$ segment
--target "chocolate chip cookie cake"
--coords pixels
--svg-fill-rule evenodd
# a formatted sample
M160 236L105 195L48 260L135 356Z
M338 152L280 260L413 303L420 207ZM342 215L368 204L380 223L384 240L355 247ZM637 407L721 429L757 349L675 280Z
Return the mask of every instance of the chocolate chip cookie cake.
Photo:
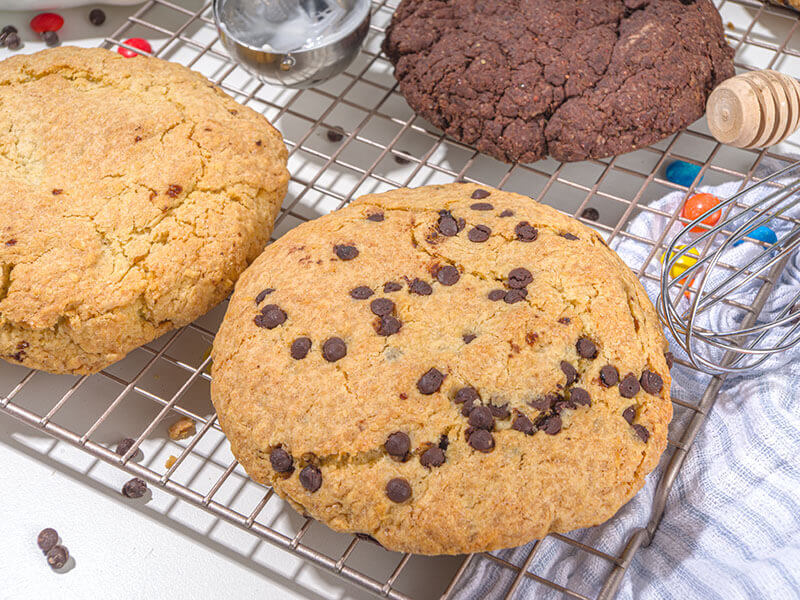
M573 161L617 155L652 144L688 126L703 115L708 95L718 83L734 74L733 50L727 45L719 13L709 0L420 0L402 0L384 37L383 50L394 65L399 89L413 110L450 136L500 160L510 162L534 162L549 154L561 161Z
M667 345L652 304L631 271L594 231L550 208L519 195L468 184L450 184L369 195L336 212L295 228L269 247L240 278L213 348L212 398L234 454L254 480L270 485L298 510L338 530L370 535L389 549L428 554L453 554L515 546L552 533L603 523L640 489L665 447L671 412Z
M280 135L260 114L238 104L198 74L178 65L145 56L128 59L106 50L63 47L0 62L0 324L0 357L14 363L58 373L92 373L125 356L129 351L175 327L189 323L226 297L240 273L263 250L287 186L286 151Z

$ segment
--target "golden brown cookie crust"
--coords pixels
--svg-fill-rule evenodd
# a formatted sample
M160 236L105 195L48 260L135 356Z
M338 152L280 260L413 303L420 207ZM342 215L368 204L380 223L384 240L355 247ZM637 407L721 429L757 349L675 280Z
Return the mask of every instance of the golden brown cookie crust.
M604 522L638 491L664 449L671 413L665 339L651 302L629 268L587 227L523 196L465 183L398 190L364 197L345 208L294 229L269 247L240 278L214 345L212 398L235 455L254 480L271 485L296 508L338 530L370 534L389 549L430 554L452 554L516 546L554 531L563 532ZM471 438L482 424L472 416L477 405L494 405L493 451L476 450L487 433ZM410 485L411 498L398 503L387 497L387 484L398 477ZM627 385L624 398L619 383L603 386L600 371L606 364L614 366ZM467 418L456 393L470 385L480 394ZM424 466L424 451L439 445L445 460L440 466ZM383 336L378 312L402 322L398 332ZM324 343L335 336L345 341L346 355L332 363L336 348ZM410 452L401 462L403 436L386 444L395 431L409 436ZM445 375L437 391L435 377L420 380L432 368ZM535 431L524 431L520 414L530 419ZM401 499L404 484L394 484L391 495ZM641 378L653 392L635 390ZM592 404L586 405L576 387L586 391ZM292 472L275 470L290 459ZM569 365L577 371L577 381L570 381Z
M224 299L243 270L262 250L287 187L286 150L279 133L259 114L236 103L200 75L181 66L150 57L125 58L106 50L63 47L0 62L0 234L0 358L30 367L60 373L92 373L122 358L130 351L173 328L187 324Z

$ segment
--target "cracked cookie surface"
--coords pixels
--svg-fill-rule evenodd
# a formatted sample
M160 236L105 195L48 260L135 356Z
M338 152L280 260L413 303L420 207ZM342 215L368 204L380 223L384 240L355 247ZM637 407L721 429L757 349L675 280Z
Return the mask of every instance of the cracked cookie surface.
M501 0L492 3L476 0L403 0L393 15L382 48L394 65L400 91L414 111L454 138L504 162L533 162L549 154L559 160L572 161L622 154L653 143L688 126L704 114L706 100L715 85L734 74L732 49L726 44L720 17L711 0Z
M336 529L370 535L389 549L431 554L468 552L516 546L554 531L562 532L603 522L636 493L664 450L671 409L665 339L652 304L628 267L588 227L524 196L465 183L398 190L363 197L341 210L295 228L268 247L239 280L213 347L212 399L235 456L254 480L270 485L295 508Z
M0 63L0 297L0 357L17 364L58 373L92 373L124 357L128 352L173 328L187 324L225 298L240 273L263 250L287 187L286 150L279 133L259 114L235 102L200 75L181 66L150 57L124 58L107 50L64 47L26 56L17 56Z

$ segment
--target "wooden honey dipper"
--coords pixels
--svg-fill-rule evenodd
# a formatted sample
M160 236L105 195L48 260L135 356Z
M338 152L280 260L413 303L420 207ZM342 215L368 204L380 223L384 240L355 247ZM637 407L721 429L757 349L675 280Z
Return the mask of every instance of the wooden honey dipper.
M719 142L742 148L757 148L769 146L779 143L795 132L800 124L800 82L789 76L772 70L760 70L743 73L728 79L717 86L709 97L706 109L708 126L712 134Z

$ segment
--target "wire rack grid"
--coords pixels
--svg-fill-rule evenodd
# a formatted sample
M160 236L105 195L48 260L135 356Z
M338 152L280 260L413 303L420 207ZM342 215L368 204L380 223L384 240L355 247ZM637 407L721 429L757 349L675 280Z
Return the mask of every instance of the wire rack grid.
M543 590L578 599L614 597L636 552L651 541L666 506L668 493L723 383L725 376L709 377L705 391L692 398L673 398L675 414L649 521L633 531L614 552L603 551L570 535L552 534L534 544L522 561L511 562L488 552L457 558L428 558L382 551L372 570L353 563L358 552L376 554L368 539L334 534L312 520L295 515L270 490L252 482L229 453L208 398L208 350L225 308L224 304L196 322L139 349L119 363L94 376L80 378L53 376L0 362L0 411L146 481L315 565L377 595L398 600L451 597L476 563L487 560L510 573L504 598L513 597L524 580L541 584ZM361 194L393 188L455 181L470 181L522 193L587 222L608 240L632 240L649 248L645 261L631 266L642 280L658 281L658 261L667 246L666 233L673 224L683 222L678 209L673 213L647 206L648 202L676 190L688 196L703 177L706 185L740 179L742 188L757 178L757 169L768 160L788 161L797 143L792 139L773 151L740 150L716 144L701 122L651 147L611 159L562 164L549 159L528 165L504 165L453 141L414 115L397 92L390 65L378 49L397 0L374 2L371 30L362 52L345 74L310 90L285 90L264 85L227 59L213 25L210 2L180 4L166 0L149 0L105 41L106 48L122 47L127 37L155 39L154 54L198 70L239 101L265 114L282 132L290 152L291 187L276 223L275 238L299 223L336 209ZM717 0L738 70L769 68L800 75L800 29L796 14L751 0ZM578 552L605 565L606 577L598 587L556 581L536 563L542 547L549 544L564 552ZM700 174L689 188L668 182L662 174L667 163L676 159L701 166ZM663 231L646 238L626 230L631 220L646 211L666 221ZM165 437L165 426L180 415L197 421L198 433L180 444ZM448 574L437 590L418 574L430 571L431 566ZM129 436L137 441L124 457L112 451L117 440ZM761 306L741 307L756 317ZM140 449L147 447L149 458L142 461Z

